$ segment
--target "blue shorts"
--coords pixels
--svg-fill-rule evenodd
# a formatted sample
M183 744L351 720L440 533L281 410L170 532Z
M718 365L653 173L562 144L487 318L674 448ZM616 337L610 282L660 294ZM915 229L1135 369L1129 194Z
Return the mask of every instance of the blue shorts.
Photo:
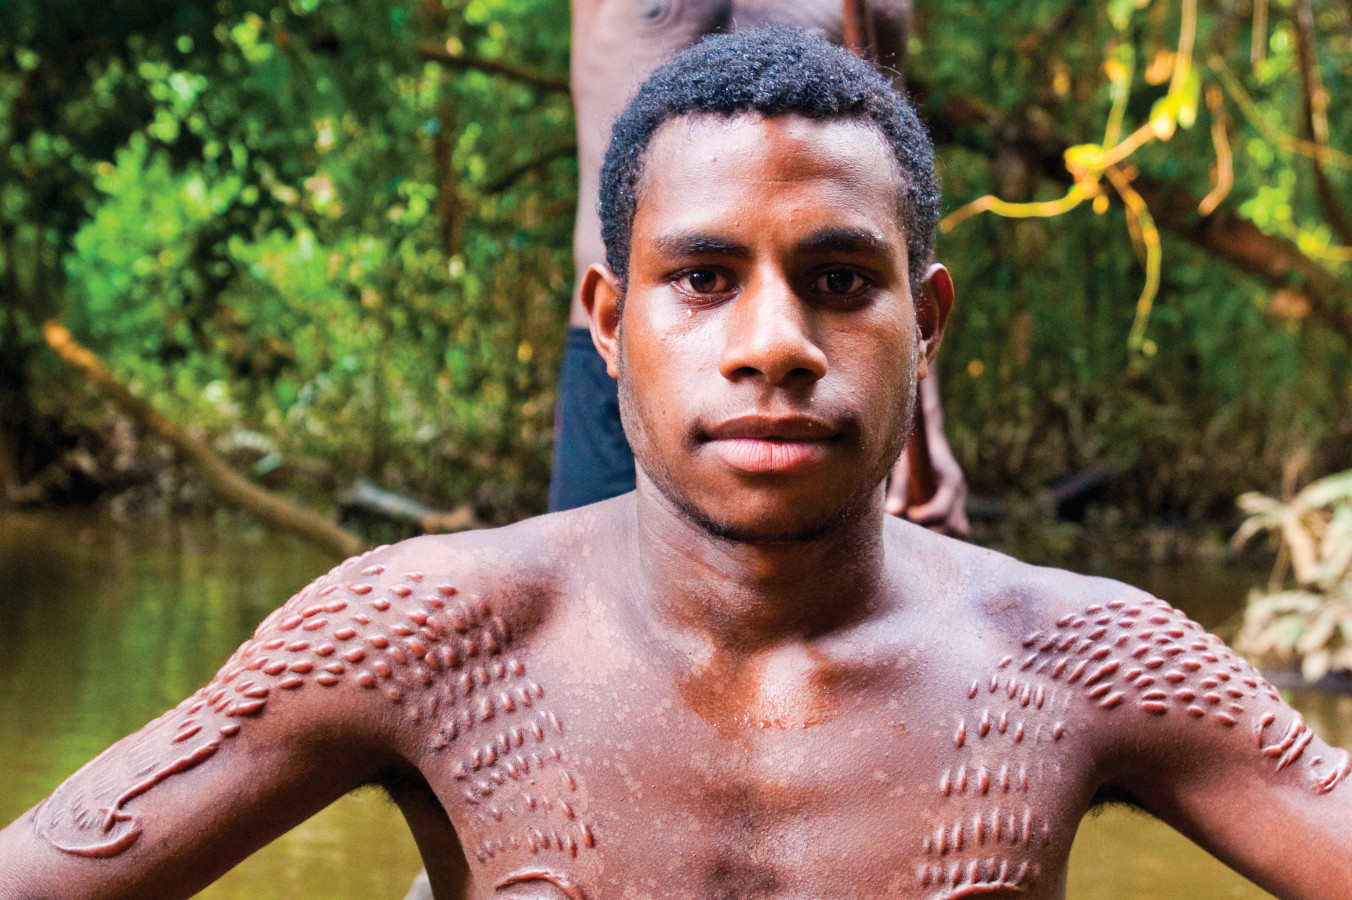
M548 505L551 512L589 504L633 490L635 485L634 459L621 425L616 382L608 375L604 361L596 351L587 328L569 328L556 399L555 434Z

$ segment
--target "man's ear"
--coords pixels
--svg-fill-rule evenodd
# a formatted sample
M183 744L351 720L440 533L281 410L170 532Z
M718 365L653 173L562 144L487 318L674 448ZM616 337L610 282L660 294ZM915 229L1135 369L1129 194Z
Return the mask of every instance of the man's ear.
M595 347L606 363L608 374L613 378L618 377L618 339L620 323L620 308L623 297L623 290L618 279L607 265L600 263L593 263L584 274L579 292L581 302L588 316L591 335Z
M954 298L954 286L946 266L936 263L930 266L926 273L922 284L921 295L917 300L917 325L921 342L921 355L919 377L924 379L936 359Z

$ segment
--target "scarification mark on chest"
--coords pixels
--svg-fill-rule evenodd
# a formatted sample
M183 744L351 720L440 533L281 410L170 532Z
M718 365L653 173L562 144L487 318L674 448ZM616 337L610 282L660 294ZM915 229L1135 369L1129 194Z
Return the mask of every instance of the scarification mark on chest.
M942 888L951 892L966 889L1029 889L1041 874L1036 852L1050 844L1051 835L1049 823L1035 815L1033 807L1021 798L1002 797L989 805L977 804L966 810L963 818L939 824L921 840L926 859L917 866L916 877L923 888Z
M918 874L922 887L943 890L941 896L948 900L1000 891L1024 891L1033 871L1029 862L1023 861L1012 866L1009 860L989 857L964 862L954 861L947 864L925 864L920 867Z
M575 859L581 850L596 847L593 828L579 813L578 778L560 743L565 727L554 712L540 707L546 693L541 685L525 678L525 667L515 660L476 666L472 677L458 680L457 690L468 703L460 703L457 712L445 717L433 741L432 750L453 749L459 754L450 771L460 785L470 824L478 838L466 844L481 864L504 854L563 855Z
M922 887L948 897L1031 889L1041 875L1040 852L1051 843L1052 826L1030 797L1040 773L1047 746L1066 737L1066 711L1069 699L1065 692L1014 668L1012 655L998 662L990 678L970 682L951 738L955 752L954 762L940 774L937 786L945 811L922 840L924 859L915 872Z
M686 34L692 43L699 36L727 29L734 14L734 0L636 0L631 13L635 18L639 37L646 35L669 38L674 34Z

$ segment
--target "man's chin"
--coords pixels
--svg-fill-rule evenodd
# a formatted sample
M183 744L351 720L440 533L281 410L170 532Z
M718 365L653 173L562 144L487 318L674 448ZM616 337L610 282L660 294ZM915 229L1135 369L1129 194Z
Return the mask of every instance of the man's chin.
M764 508L756 509L753 504L746 504L734 511L728 512L701 506L689 498L667 495L669 499L686 519L713 538L731 543L771 546L809 543L828 536L841 528L857 516L868 497L859 498L844 504L810 510L799 504L786 509Z

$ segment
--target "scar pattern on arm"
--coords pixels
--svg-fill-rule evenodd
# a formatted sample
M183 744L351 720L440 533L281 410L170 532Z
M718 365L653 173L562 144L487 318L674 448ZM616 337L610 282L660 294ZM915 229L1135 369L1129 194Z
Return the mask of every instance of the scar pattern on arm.
M33 824L38 834L61 851L86 857L109 858L128 850L145 830L133 802L168 779L205 763L266 712L277 697L306 690L340 690L343 685L382 695L386 702L402 706L407 722L432 724L429 752L439 752L475 734L484 723L530 710L533 714L467 754L456 773L484 770L487 780L466 791L467 802L486 798L501 775L546 766L542 753L559 765L559 780L576 785L574 776L561 767L562 752L550 746L545 732L562 734L557 716L538 707L545 690L525 677L525 666L506 654L510 640L507 623L482 601L463 598L452 584L433 584L419 571L392 578L380 562L362 566L368 554L343 563L310 585L267 618L208 685L134 735L119 742L76 772L33 811ZM590 826L575 820L574 833L542 832L536 841L576 855L577 847L595 845ZM572 805L544 800L576 820ZM538 747L526 748L527 734Z

